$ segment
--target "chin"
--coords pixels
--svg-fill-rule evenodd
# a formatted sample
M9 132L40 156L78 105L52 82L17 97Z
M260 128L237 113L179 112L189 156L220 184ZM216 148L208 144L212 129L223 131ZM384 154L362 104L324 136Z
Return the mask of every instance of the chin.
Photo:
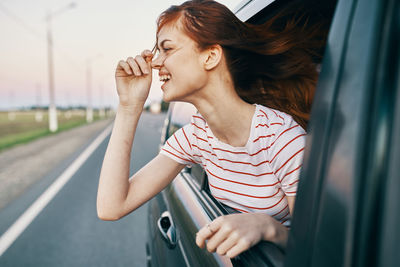
M176 95L172 94L168 93L169 92L164 92L163 97L164 102L182 101L182 99L178 96L175 94Z
M163 97L163 101L165 102L169 102L168 103L172 101L168 94L167 95L164 91Z
M182 91L178 90L174 90L171 88L169 88L173 90L164 90L163 93L163 98L164 102L190 102L189 99L193 97L193 92Z

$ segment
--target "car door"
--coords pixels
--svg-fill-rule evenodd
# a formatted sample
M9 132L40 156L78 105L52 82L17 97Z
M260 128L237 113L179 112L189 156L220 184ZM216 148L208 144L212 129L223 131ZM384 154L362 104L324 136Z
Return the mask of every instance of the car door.
M399 187L400 176L398 171L400 148L399 138L400 134L400 60L400 3L395 0L340 0L332 24L312 111L303 168L299 185L285 266L400 266L399 250L400 242L398 226L399 220Z
M147 266L150 267L163 266L167 267L171 266L186 266L185 255L182 250L179 243L177 247L176 236L176 228L170 215L166 195L167 188L151 199L148 204L148 230L146 245ZM171 104L162 129L160 148L169 136L170 136L177 130L179 126L169 122L178 116L172 117L173 104Z

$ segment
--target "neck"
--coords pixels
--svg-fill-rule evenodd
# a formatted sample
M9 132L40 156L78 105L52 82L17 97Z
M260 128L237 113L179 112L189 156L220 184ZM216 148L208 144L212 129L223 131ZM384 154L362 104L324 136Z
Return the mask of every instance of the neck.
M206 120L213 134L221 141L236 147L240 147L245 146L249 138L252 119L255 110L255 106L247 103L238 96L232 84L220 79L216 79L217 83L209 84L207 87L203 88L201 96L197 96L192 102L196 107L200 113Z

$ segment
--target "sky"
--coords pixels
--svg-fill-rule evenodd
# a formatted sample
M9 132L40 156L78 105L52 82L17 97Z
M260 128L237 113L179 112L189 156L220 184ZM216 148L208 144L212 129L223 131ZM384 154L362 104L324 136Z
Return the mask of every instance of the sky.
M115 87L114 72L119 60L139 54L145 49L151 49L155 41L156 20L159 14L173 4L179 4L185 1L159 0L77 0L73 1L65 0L0 0L0 110L12 109L37 105L43 106L49 104L48 65L46 30L46 14L65 9L52 18L52 27L54 46L54 61L55 101L57 106L68 106L87 105L87 62L91 62L90 66L91 74L92 102L94 107L105 106L115 106L119 103ZM149 97L149 101L159 101L163 98L159 80L154 78ZM220 0L219 2L233 10L242 0ZM63 9L71 3L75 2L75 7ZM158 72L153 72L156 78Z

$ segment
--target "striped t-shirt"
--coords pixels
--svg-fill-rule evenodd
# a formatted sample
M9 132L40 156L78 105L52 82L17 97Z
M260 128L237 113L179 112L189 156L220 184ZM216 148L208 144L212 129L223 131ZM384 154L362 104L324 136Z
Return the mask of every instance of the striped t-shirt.
M287 200L285 196L295 196L297 188L299 174L302 163L306 134L302 127L294 121L290 115L261 105L256 105L256 109L252 119L250 134L247 144L243 147L234 147L218 140L213 134L204 118L198 113L192 116L191 122L174 133L166 142L160 152L182 164L189 165L198 164L202 165L208 176L209 187L212 194L219 201L241 212L265 212L286 226L290 226L290 214Z

